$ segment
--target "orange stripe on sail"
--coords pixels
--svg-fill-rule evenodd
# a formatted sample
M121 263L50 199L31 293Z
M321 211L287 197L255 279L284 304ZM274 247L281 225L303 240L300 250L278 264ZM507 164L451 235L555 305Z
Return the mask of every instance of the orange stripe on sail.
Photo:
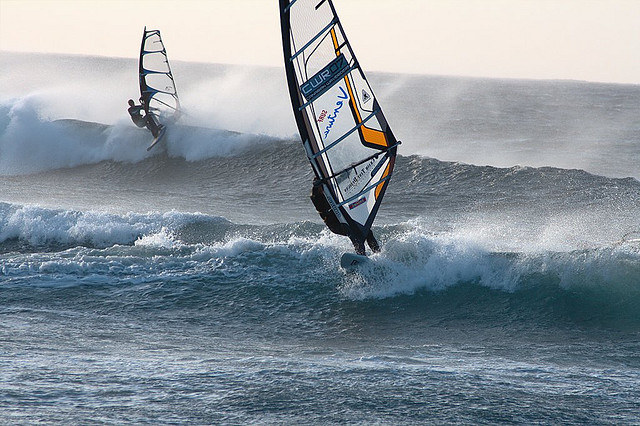
M335 28L332 28L330 32L332 37L333 42L336 53L336 57L340 55L340 51L338 45L337 37L335 32Z
M351 85L347 74L344 78L346 83L350 98L352 99L353 106L357 117L358 123L358 124L362 122L361 116L355 103L355 98L352 91Z
M372 129L362 126L361 128L363 136L366 142L373 144L379 145L383 147L387 147L387 141L384 132L378 130Z
M386 181L384 181L377 185L375 192L375 198L377 199ZM382 179L386 178L388 176L391 164L390 162L386 167L385 171L383 174Z

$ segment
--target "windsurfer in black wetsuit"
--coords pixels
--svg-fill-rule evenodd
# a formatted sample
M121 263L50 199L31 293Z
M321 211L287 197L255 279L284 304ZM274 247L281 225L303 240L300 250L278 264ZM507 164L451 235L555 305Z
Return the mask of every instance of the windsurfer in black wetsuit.
M365 255L365 250L364 241L360 241L351 235L347 226L339 221L327 200L323 190L322 182L317 178L314 178L312 190L310 198L316 209L327 226L333 233L340 235L348 236L354 245L356 253L360 255ZM380 247L371 230L369 230L366 241L373 252L376 253L380 251Z
M146 127L147 123L146 117L142 115L143 107L142 105L136 105L132 99L129 99L128 102L129 106L128 111L134 124L139 127Z
M128 111L134 124L139 127L147 127L151 132L155 139L162 130L163 126L156 123L153 114L147 114L144 116L141 114L144 109L143 103L143 99L140 98L141 105L135 105L134 101L130 98L128 102L129 106Z

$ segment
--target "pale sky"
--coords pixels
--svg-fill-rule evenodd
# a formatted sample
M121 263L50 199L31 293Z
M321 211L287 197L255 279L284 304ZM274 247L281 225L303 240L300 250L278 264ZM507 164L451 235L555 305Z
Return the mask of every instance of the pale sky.
M569 79L640 84L640 0L334 0L340 19L364 70L426 74L545 79ZM10 51L67 53L137 58L143 25L161 30L170 60L281 66L283 62L280 34L278 2L273 0L0 0L0 50Z

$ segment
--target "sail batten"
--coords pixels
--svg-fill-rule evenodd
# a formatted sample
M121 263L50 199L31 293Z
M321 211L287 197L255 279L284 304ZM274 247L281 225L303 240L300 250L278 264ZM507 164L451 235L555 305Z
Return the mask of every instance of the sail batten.
M316 176L323 184L328 203L338 218L349 230L352 240L363 242L376 215L393 171L398 142L395 138L346 36L331 0L280 0L282 39L289 90L294 113L306 153Z

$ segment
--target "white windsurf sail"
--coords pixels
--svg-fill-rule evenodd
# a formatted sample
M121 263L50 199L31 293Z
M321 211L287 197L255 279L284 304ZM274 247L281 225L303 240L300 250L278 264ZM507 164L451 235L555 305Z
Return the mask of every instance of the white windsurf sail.
M398 143L394 136L346 37L331 0L280 0L281 24L285 65L292 104L298 127L307 155L316 176L324 183L323 191L339 221L348 226L352 240L364 241L374 220L393 172Z
M174 121L180 116L180 104L175 84L164 45L159 30L147 30L145 26L142 40L139 61L139 77L140 91L146 114L152 114L157 124L169 121Z

